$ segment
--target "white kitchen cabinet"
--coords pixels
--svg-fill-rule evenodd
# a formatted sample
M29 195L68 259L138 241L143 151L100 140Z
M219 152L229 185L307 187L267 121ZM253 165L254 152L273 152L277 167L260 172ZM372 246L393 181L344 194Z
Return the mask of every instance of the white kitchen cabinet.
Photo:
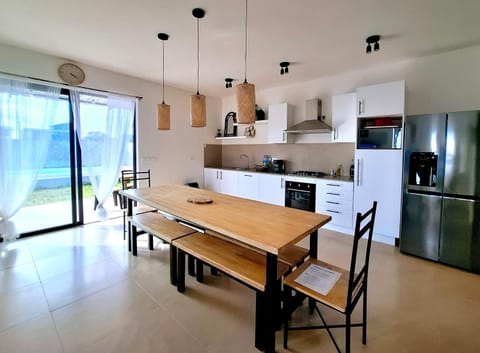
M360 87L356 89L356 97L357 101L356 112L358 117L394 116L403 115L404 111L405 91L405 81L402 80L381 84Z
M259 200L264 202L281 206L285 206L285 176L278 174L259 174Z
M259 174L257 173L238 172L238 196L240 197L259 201Z
M281 103L279 104L275 104L269 105L268 112L268 143L287 143L291 142L288 134L284 132L284 131L294 124L294 106L286 103Z
M336 95L332 97L332 142L355 142L356 140L356 101L356 93L349 93L347 94Z
M238 194L238 172L231 170L220 169L210 168L204 168L204 187L209 190L235 196L239 195Z
M378 202L374 231L374 239L394 245L395 240L399 235L401 208L402 157L402 150L390 150L356 149L355 154L354 199L354 212L364 212L370 208L375 200Z
M316 212L318 213L330 215L332 218L330 222L325 225L327 229L336 229L331 226L336 226L348 228L350 232L353 224L353 182L325 179L317 179L316 200Z

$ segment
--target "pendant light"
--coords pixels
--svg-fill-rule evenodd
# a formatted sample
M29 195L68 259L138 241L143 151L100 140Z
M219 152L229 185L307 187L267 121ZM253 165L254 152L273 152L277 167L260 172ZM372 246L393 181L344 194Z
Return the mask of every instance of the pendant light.
M169 39L169 35L165 33L158 33L158 37L162 42L162 103L157 105L157 129L162 130L170 130L170 106L166 104L164 99L165 95L165 84L164 86L165 80L165 41Z
M191 105L190 118L192 127L206 127L206 101L205 96L199 93L199 19L204 17L205 11L199 8L195 8L192 12L193 16L197 19L197 90L196 94L191 96Z
M244 75L245 78L243 83L236 85L237 118L237 122L240 124L253 124L255 121L255 86L252 84L247 82L247 55L248 47L247 49L248 41L247 23L248 11L248 0L245 0L245 48L244 62L245 66Z

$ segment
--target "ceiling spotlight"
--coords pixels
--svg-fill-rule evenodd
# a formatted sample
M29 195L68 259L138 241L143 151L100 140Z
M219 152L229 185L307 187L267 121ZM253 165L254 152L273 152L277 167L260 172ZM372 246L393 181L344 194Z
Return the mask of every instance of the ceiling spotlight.
M290 64L289 62L281 62L280 65L281 68L280 73L282 75L287 74L289 73L289 69L288 68Z
M371 46L373 43L373 49L374 51L378 51L380 49L379 45L380 35L373 35L366 38L367 47L366 48L366 53L368 54L372 52L372 46Z
M232 88L232 84L233 80L232 78L225 78L225 88Z

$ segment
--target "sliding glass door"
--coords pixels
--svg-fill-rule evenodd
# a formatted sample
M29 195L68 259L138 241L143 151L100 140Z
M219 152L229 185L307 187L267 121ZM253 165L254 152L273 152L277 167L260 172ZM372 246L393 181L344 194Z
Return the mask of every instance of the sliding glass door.
M108 217L121 216L121 209L113 204L113 197L108 197L116 187L120 169L133 169L134 147L133 143L135 101L125 98L129 103L128 120L118 113L124 99L99 94L86 94L35 83L18 81L0 78L0 238L12 238L21 235L31 235L53 229L71 226ZM101 195L101 207L104 212L101 218L95 210L98 201L96 195ZM118 100L122 102L111 105Z

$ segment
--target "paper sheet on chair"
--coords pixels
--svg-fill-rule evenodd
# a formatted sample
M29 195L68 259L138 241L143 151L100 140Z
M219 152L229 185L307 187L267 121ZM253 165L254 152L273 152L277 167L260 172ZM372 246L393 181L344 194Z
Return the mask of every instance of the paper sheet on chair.
M318 292L323 295L327 295L333 287L341 275L340 273L318 265L310 264L306 270L294 280L296 282L302 285Z

